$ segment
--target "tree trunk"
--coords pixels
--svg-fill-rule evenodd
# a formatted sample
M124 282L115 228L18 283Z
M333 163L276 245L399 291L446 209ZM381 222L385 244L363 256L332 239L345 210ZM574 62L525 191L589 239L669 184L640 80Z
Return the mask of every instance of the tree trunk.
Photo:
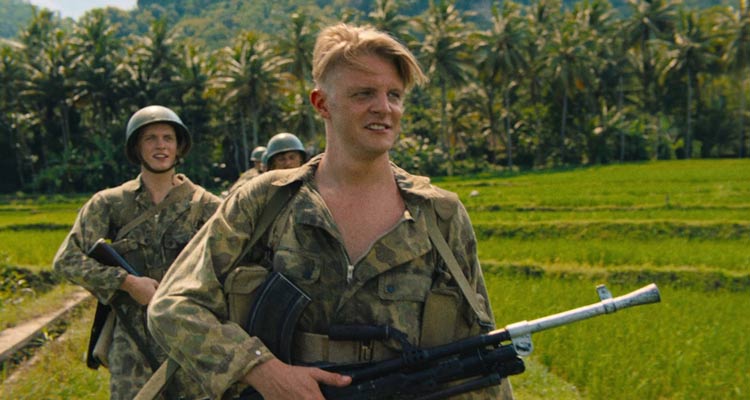
M619 85L618 86L618 112L622 112L623 102L623 80L622 76L619 76L618 81ZM619 158L621 163L624 162L625 148L625 138L623 129L619 129L620 149L620 156Z
M740 139L739 154L739 158L745 158L745 126L744 122L745 106L746 102L745 95L746 91L745 88L746 84L746 80L744 77L744 71L740 75L740 108L739 117Z
M248 148L249 147L247 134L246 119L244 109L240 108L241 141L241 155L242 165L241 163L242 170L239 172L241 173L249 169Z
M512 138L511 135L509 111L509 103L508 94L506 90L503 98L506 115L505 120L506 146L507 166L509 169L513 167Z
M692 156L692 148L691 125L691 112L692 90L692 75L688 66L687 83L687 88L686 111L686 144L685 148L686 154L685 153L686 159L690 159Z
M564 163L565 143L564 145L565 137L565 133L567 116L568 102L567 96L563 93L563 106L559 141L560 139L559 156L561 163Z

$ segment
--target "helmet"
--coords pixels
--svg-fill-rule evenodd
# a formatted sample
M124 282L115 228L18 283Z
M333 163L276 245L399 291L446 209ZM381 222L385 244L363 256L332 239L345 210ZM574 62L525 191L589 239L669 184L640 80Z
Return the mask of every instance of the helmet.
M256 146L251 153L251 161L262 161L262 156L265 151L266 151L266 147L262 146Z
M292 151L301 151L304 160L307 156L307 153L302 143L298 137L290 133L278 133L271 138L268 143L266 153L263 159L263 163L267 165L271 158L275 155L283 152Z
M192 139L189 131L177 114L169 108L157 105L153 105L142 108L134 113L130 118L127 124L126 131L126 156L132 163L139 164L140 160L135 149L139 129L149 124L160 122L164 123L168 123L173 126L177 135L178 143L183 145L182 156L185 156L189 151L192 145Z

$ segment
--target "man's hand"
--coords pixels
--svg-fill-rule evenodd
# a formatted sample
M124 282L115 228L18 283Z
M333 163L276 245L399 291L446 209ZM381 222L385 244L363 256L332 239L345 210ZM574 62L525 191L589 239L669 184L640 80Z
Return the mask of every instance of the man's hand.
M244 382L250 384L262 395L265 400L324 400L318 384L341 387L349 385L351 381L350 377L335 373L328 372L318 368L295 366L288 365L274 358L253 368L244 379Z
M140 277L128 274L120 289L126 292L137 302L142 305L148 305L158 287L158 282L152 278L146 277Z

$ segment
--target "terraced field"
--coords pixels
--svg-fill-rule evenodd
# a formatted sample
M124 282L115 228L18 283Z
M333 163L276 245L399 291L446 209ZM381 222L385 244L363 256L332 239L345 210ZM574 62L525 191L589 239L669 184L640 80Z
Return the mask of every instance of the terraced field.
M750 328L750 234L750 160L689 160L610 166L487 177L467 177L435 180L440 186L458 192L469 212L479 239L479 250L498 326L529 320L598 301L594 287L605 282L616 297L653 281L660 287L663 302L592 319L534 335L535 351L528 360L528 373L512 378L518 400L541 399L739 399L750 398L750 339L746 338ZM0 267L2 271L0 322L7 327L55 305L71 288L49 275L49 264L84 198L23 203L7 200L0 207ZM36 352L38 361L5 373L0 398L107 399L107 370L87 371L81 358L92 311L85 309L70 322L63 339L49 342Z

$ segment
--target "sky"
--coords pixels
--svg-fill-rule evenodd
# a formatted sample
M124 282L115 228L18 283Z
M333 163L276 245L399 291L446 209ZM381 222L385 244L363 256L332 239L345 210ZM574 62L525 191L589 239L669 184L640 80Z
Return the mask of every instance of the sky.
M30 3L39 7L47 8L53 11L59 11L62 17L69 17L76 19L85 13L85 11L95 8L110 6L121 8L127 10L135 8L138 0L29 0Z

